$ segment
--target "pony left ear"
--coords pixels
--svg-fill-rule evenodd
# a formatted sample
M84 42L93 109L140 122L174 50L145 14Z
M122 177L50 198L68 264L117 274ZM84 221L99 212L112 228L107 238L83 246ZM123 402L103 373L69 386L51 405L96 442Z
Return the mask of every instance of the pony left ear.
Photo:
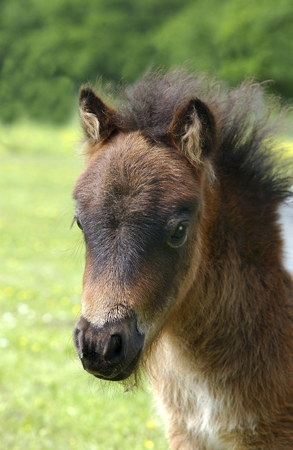
M168 130L167 135L176 146L179 146L192 162L200 163L206 158L210 156L216 145L216 136L217 138L216 123L213 114L205 103L196 98L191 100L177 112L176 111Z
M102 141L108 138L117 127L115 123L115 111L106 105L100 98L96 96L92 89L88 87L83 87L80 91L79 101L80 117L85 132L88 139L95 143Z

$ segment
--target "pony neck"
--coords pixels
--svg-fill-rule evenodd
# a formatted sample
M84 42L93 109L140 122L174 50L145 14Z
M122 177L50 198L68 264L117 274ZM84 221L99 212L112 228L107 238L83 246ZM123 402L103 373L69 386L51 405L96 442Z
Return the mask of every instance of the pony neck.
M238 371L243 370L243 363L256 367L261 354L265 362L270 351L275 357L275 363L280 357L280 350L286 339L284 330L292 332L292 325L288 311L288 304L293 301L292 297L293 285L291 278L282 266L282 242L278 223L277 204L264 204L257 198L237 197L232 188L216 189L212 201L206 203L206 209L203 214L202 229L203 246L201 263L192 287L180 307L180 313L173 325L173 333L188 349L192 348L195 359L204 361L204 365L209 364L218 370L236 367ZM241 364L239 358L244 360Z

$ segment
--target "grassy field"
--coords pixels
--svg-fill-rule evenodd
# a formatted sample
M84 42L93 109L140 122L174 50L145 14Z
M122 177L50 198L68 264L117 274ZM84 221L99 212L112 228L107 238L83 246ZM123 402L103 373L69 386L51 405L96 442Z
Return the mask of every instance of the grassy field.
M75 150L80 138L78 125L63 128L37 127L29 123L23 123L10 127L0 127L0 292L0 448L4 450L68 450L128 450L157 449L166 450L168 446L164 434L164 427L153 406L154 401L148 390L126 393L121 390L109 391L83 371L73 348L72 333L74 322L78 318L84 257L84 248L80 232L76 226L69 230L75 208L70 193L82 166L82 160L77 157ZM293 156L293 145L288 141L286 145L289 155Z
M75 208L70 194L75 181L82 168L82 160L77 157L74 150L80 137L78 125L60 129L23 123L12 127L0 127L0 302L0 448L4 450L68 450L74 449L101 450L121 450L164 449L168 448L161 419L157 415L152 396L148 390L126 393L119 389L114 392L102 388L100 383L84 372L75 354L72 339L73 324L78 317L84 256L84 249L80 232L76 226L69 230Z

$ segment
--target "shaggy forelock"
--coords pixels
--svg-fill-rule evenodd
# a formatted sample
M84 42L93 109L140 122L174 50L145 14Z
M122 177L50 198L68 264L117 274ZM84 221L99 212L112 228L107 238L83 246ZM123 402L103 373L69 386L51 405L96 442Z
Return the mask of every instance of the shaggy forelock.
M183 70L177 70L164 74L161 72L149 73L142 77L134 86L125 89L121 96L123 105L120 110L123 127L132 131L153 131L153 134L164 135L166 132L173 118L174 112L182 107L189 100L197 96L203 96L206 91L207 84L204 76L195 76L187 73Z
M175 113L192 99L199 98L207 104L215 118L218 130L218 148L215 158L215 163L219 170L239 175L239 170L244 178L252 183L251 188L256 190L260 186L268 191L268 197L283 197L289 183L280 172L276 177L277 170L275 157L276 139L286 122L283 118L285 114L280 113L278 99L265 94L266 83L260 84L247 80L237 88L228 90L224 83L200 74L190 74L184 69L179 69L164 73L160 71L147 73L132 87L121 89L117 118L119 126L126 131L139 131L156 143L160 142L167 132Z

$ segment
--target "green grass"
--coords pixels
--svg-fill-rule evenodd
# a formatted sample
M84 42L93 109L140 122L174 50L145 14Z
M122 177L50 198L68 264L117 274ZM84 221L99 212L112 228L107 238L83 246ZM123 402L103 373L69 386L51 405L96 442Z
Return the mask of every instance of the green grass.
M0 126L0 345L0 448L4 450L72 450L130 450L155 449L166 450L168 446L164 434L164 427L153 406L154 401L148 390L125 393L118 389L114 391L101 388L101 384L83 371L73 348L72 331L80 310L81 283L84 261L84 249L80 232L75 225L71 231L70 226L74 212L74 205L71 199L71 191L75 181L82 168L82 160L76 156L80 132L78 125L59 128L23 123L12 126ZM289 140L286 144L287 156L293 157L293 145Z
M4 450L43 450L47 449L62 450L80 449L95 450L140 450L148 448L166 450L168 446L164 434L164 427L153 406L154 400L147 387L134 393L123 393L122 388L114 391L102 388L100 383L84 372L75 354L72 339L73 326L78 317L84 259L84 248L78 227L69 230L74 212L74 205L71 199L71 191L75 181L82 168L82 161L75 154L76 141L80 138L78 125L60 129L24 123L13 126L0 127L0 322L0 448Z

